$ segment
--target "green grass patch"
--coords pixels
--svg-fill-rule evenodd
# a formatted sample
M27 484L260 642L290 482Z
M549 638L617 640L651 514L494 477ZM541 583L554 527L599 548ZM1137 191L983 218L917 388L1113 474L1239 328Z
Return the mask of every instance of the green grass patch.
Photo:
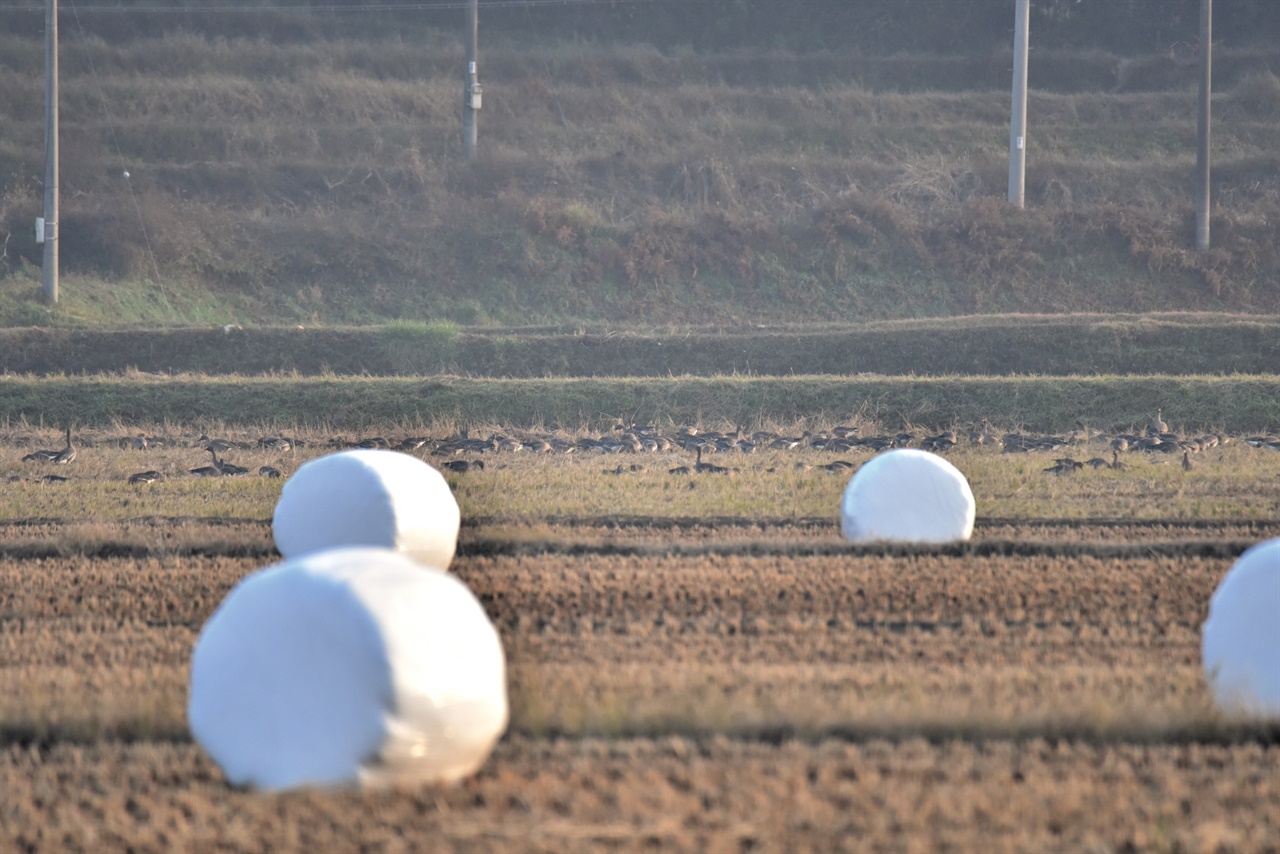
M446 373L493 377L730 375L905 374L919 375L1266 374L1280 363L1280 317L1206 313L1165 313L1161 314L989 315L851 324L824 323L799 327L604 326L596 325L467 329L450 320L402 321L381 327L291 327L140 330L0 329L0 373L188 372L234 374L279 373L431 376Z
M1250 432L1273 431L1280 422L1280 377L1274 375L1033 377L695 377L592 379L335 378L134 375L121 377L0 377L0 408L8 421L45 425L173 422L178 423L279 424L362 430L377 424L444 421L465 425L576 427L623 422L747 426L770 422L834 425L854 418L896 427L905 423L932 429L975 424L984 417L1004 427L1038 431L1067 431L1082 423L1105 429L1142 428L1161 406L1169 423L1184 431L1228 430Z

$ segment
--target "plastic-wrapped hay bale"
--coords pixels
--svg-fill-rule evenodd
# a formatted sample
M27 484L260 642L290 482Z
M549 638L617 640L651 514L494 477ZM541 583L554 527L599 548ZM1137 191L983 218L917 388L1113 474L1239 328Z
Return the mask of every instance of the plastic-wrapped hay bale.
M949 462L932 453L913 449L899 449L880 454L859 468L845 490L842 501L841 528L845 538L854 542L894 541L920 543L938 543L967 540L971 537L976 513L974 496L964 475Z
M382 547L402 552L425 564L446 570L455 554L461 513L446 480L438 471L415 457L394 451L359 449L335 453L314 459L299 468L285 484L274 513L273 531L278 550L287 558L329 548L362 545Z
M1254 546L1246 551L1226 574L1211 598L1208 615L1202 630L1202 658L1207 680L1219 708L1228 713L1267 717L1280 716L1280 538Z
M245 578L228 595L203 628L193 654L188 715L192 733L233 784L280 790L300 786L457 780L479 768L508 723L505 662L499 635L475 597L457 578L384 549L350 548L314 553L280 563Z

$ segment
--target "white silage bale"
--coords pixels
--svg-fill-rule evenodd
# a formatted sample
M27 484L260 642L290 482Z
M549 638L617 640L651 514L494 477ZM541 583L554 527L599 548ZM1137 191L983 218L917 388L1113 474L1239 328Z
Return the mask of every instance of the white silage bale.
M401 782L450 782L473 772L483 763L508 722L505 661L499 635L474 595L455 577L384 549L348 548L314 553L280 563L245 578L228 595L203 628L193 654L188 715L192 733L233 784L272 789L349 784L374 785Z
M932 453L914 449L897 449L880 454L859 468L844 491L841 508L841 529L845 539L860 543L882 541L921 543L941 543L967 540L971 537L976 513L975 499L965 476L948 461Z
M1202 630L1202 660L1208 682L1216 703L1224 712L1249 716L1280 717L1280 539L1273 539L1248 549L1226 574L1210 600L1208 615Z
M278 550L287 558L335 547L365 545L397 550L429 566L447 569L455 553L460 525L460 510L446 480L438 471L415 457L394 451L357 449L321 456L301 466L285 484L273 516L273 531Z

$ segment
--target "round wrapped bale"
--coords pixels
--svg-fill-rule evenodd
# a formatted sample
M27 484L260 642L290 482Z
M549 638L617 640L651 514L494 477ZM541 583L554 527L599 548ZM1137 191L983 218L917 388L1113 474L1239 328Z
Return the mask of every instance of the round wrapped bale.
M845 538L853 542L894 541L920 543L939 543L968 540L972 534L975 518L975 500L965 476L949 462L932 453L913 449L899 449L880 454L860 467L844 491L841 511L841 529Z
M1248 549L1226 574L1210 600L1208 616L1202 630L1202 659L1207 679L1218 707L1227 713L1266 717L1280 716L1280 539L1274 539Z
M385 549L349 548L315 553L280 563L245 578L231 591L203 628L193 652L188 716L193 735L233 784L271 789L348 784L378 785L399 782L450 782L473 772L483 763L507 724L508 713L504 656L499 636L474 595L457 578Z
M278 550L286 558L334 547L367 545L397 550L427 565L446 570L455 554L460 523L459 506L442 474L416 457L395 451L358 449L321 456L303 465L286 482L274 512L273 531Z

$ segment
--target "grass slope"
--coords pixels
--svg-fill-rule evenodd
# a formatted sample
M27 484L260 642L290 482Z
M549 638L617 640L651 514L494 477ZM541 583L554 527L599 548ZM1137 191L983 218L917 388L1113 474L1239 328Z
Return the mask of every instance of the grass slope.
M279 44L188 35L68 41L64 59L62 214L63 303L52 313L37 304L39 256L30 225L42 207L39 40L9 35L0 50L0 234L0 324L60 325L301 322L368 323L394 318L489 322L744 323L1014 312L1210 310L1280 313L1279 182L1280 56L1274 48L1225 45L1215 52L1213 250L1194 253L1192 202L1187 189L1194 162L1194 67L1174 52L1134 57L1080 52L1049 54L1035 71L1026 211L1006 206L1007 57L867 57L855 63L838 53L659 51L649 46L529 43L488 48L480 156L471 164L460 158L455 43L443 34L428 49L405 41L320 40Z
M1033 431L1069 431L1081 423L1104 429L1144 428L1159 406L1174 429L1186 432L1216 430L1263 432L1280 425L1280 377L1273 375L1206 376L972 377L727 377L490 379L185 376L169 377L134 375L122 377L0 377L0 408L7 424L76 425L149 423L261 425L350 430L399 423L421 432L429 424L607 430L613 423L683 423L725 426L799 422L824 427L852 420L940 429L958 425L966 430L986 416L997 424Z

